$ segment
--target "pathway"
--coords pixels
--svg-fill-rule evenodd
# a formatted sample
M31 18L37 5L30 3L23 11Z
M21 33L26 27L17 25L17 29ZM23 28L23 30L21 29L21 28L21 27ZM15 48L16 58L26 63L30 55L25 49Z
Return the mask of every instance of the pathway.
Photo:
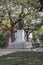
M39 52L43 52L43 48L37 48L35 49L0 49L0 56L9 54L10 53L16 52L19 51L30 51Z

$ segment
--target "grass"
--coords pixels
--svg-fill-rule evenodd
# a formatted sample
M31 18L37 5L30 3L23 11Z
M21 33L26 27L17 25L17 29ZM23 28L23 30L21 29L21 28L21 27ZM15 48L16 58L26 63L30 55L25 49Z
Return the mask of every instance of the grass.
M3 56L0 57L0 65L43 65L43 52L33 52L24 51L20 52L17 52Z

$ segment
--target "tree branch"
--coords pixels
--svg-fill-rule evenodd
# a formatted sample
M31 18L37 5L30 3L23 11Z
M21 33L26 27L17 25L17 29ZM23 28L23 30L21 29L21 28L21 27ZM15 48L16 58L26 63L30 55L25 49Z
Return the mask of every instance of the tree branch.
M25 14L21 17L23 18L30 14L31 13L26 13L28 14Z
M40 11L42 11L43 7L43 0L39 0L41 6L39 10Z
M2 21L4 16L2 15L0 20L0 24Z

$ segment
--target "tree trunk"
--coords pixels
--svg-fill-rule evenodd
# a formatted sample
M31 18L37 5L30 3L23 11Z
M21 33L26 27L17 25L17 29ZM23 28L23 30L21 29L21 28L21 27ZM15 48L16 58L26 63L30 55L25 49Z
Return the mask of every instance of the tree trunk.
M28 38L28 33L26 33L27 39L27 43L29 41Z
M14 26L11 26L11 41L14 42L15 40L14 28Z

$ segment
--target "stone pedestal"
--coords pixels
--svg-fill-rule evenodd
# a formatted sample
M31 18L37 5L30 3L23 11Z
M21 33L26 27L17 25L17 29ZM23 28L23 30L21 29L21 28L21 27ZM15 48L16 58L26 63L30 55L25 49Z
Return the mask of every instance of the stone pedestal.
M25 41L24 36L25 38L24 31L25 30L17 30L16 37L16 41L21 42Z
M32 43L30 38L28 43L26 40L25 42L25 34L23 29L21 30L17 30L16 34L15 35L16 40L12 43L10 43L9 48L20 49L32 48Z
M25 48L24 47L25 40L24 36L25 37L23 28L22 30L17 30L16 34L15 35L16 40L12 43L9 45L9 48L21 49Z
M15 48L23 48L24 47L24 43L25 39L24 40L25 35L24 34L24 30L17 30L16 37L16 41L14 42Z

